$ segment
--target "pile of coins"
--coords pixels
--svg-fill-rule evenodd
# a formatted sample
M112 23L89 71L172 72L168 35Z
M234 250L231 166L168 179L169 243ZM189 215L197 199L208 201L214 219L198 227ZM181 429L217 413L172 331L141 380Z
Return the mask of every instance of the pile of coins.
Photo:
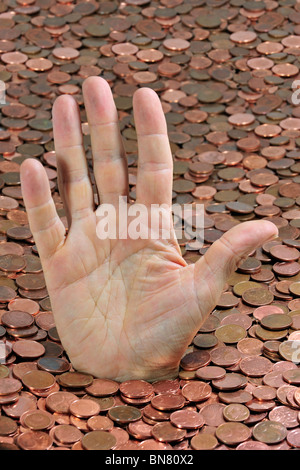
M5 101L0 106L0 449L55 449L210 450L235 449L239 450L296 449L300 447L300 176L300 109L298 105L300 33L300 5L294 0L130 0L124 1L6 0L0 3L0 80L5 86ZM70 94L79 103L88 165L93 169L89 130L81 90L82 81L90 75L101 75L111 86L120 121L120 129L127 154L131 200L135 201L138 149L132 105L132 94L140 87L150 87L158 93L164 110L174 163L173 203L202 203L205 208L204 246L187 234L178 241L187 264L197 261L214 241L232 227L246 220L269 219L279 228L279 238L265 244L250 255L230 278L213 312L198 332L181 361L177 379L153 383L137 380L120 383L83 374L73 369L58 337L40 261L28 223L20 185L20 164L27 158L37 158L45 166L57 211L67 230L66 216L57 187L57 171L51 116L52 103L59 94ZM99 198L91 173L96 204Z

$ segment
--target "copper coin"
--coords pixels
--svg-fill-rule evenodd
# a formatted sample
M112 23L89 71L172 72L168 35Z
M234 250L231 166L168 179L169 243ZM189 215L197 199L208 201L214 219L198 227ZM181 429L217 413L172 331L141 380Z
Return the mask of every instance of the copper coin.
M279 314L284 313L281 307L274 305L267 305L269 306L264 306L258 307L253 311L253 315L256 319L260 321L263 318L268 315L275 314Z
M151 401L151 405L158 410L162 411L169 410L175 410L179 409L183 407L185 403L185 400L183 395L177 395L170 393L161 393L163 394L156 395Z
M283 406L278 406L273 408L270 412L269 414L269 418L271 421L278 422L285 426L286 428L290 428L299 427L298 414L297 410L294 410L287 406L281 405Z
M1 364L0 367L0 378L4 378L9 376L10 375L10 371L9 370L5 365Z
M1 320L4 325L10 328L26 328L31 326L34 322L33 316L28 313L16 310L14 311L10 311L1 316Z
M55 421L54 416L50 413L46 412L42 410L29 410L22 414L20 420L23 427L36 431L46 430L53 426Z
M295 248L289 247L282 245L276 245L270 248L270 254L277 259L283 261L295 261L300 258L298 257L300 256L299 251Z
M205 366L207 367L199 368L196 372L196 377L202 380L207 380L207 381L215 379L221 379L225 376L226 372L224 368L216 366Z
M45 353L45 349L44 346L39 343L35 341L29 340L20 340L13 344L13 350L19 357L26 358L33 358L31 359L37 358L41 356Z
M102 397L96 398L98 397L93 397L93 399L97 401L97 402L100 406L101 411L107 411L113 407L116 406L116 401L114 397Z
M269 450L269 446L266 444L260 442L248 440L249 441L244 442L240 444L236 447L236 450Z
M180 365L184 370L196 370L199 368L209 364L211 358L210 357L210 353L206 351L202 351L198 350L200 351L194 351L185 355L181 360Z
M226 325L236 325L244 329L244 330L248 330L251 327L252 323L251 317L250 319L248 315L242 315L239 313L235 314L232 314L225 317L221 322L221 326ZM240 330L242 334L242 330L240 328ZM242 338L241 340L238 341L242 341Z
M37 364L38 368L44 371L54 374L58 374L63 373L69 371L71 366L69 362L65 359L63 358L59 358L46 356L39 359L38 358Z
M256 356L261 355L263 351L263 347L264 343L258 339L256 338L244 338L237 343L237 348L243 355L248 356Z
M300 407L299 402L300 404L300 396L299 389L295 389L297 390L294 390L294 399L298 406L299 405Z
M243 404L247 404L251 401L252 397L252 393L249 392L245 390L239 390L235 391L231 391L233 392L227 391L220 391L218 395L221 402L229 404L234 403Z
M24 312L31 313L29 314L34 315L39 312L39 305L37 302L27 299L26 299L17 298L8 303L8 309L11 310L18 310Z
M188 401L195 402L200 402L205 400L209 398L212 392L211 386L210 385L200 381L192 381L192 382L185 384L182 389L182 394ZM153 399L152 402L153 404Z
M220 379L216 379L212 380L212 384L216 389L221 390L230 390L228 391L235 390L241 388L245 386L247 381L245 377L243 375L236 373L227 373L224 377Z
M55 377L51 374L47 372L43 371L36 370L32 370L27 372L23 375L22 380L23 383L27 388L35 390L35 389L40 391L49 389L50 388L55 384Z
M152 430L152 434L154 438L160 442L167 442L171 443L175 442L180 441L186 436L186 432L188 432L184 429L181 429L175 426L168 422L161 422L163 423L158 423L153 426Z
M167 393L174 393L176 394L180 389L180 385L179 380L175 379L176 380L166 380L156 381L152 383L153 389L156 394Z
M171 445L163 442L159 442L154 439L149 438L144 441L142 441L139 445L139 449L144 450L172 450L173 448Z
M52 427L54 438L61 444L70 445L80 440L83 436L81 431L74 426L70 425L66 424L68 425L59 425L53 428Z
M286 439L289 445L295 448L299 448L300 446L300 430L298 429L294 429L290 431L288 431Z
M279 349L279 353L282 357L288 361L289 361L293 362L297 364L299 362L300 354L300 341L294 340L291 341L284 341L280 344Z
M180 410L173 412L170 416L170 420L173 425L179 428L184 429L197 429L201 428L204 424L204 420L203 416L195 411L189 410L187 410L183 409L185 410Z
M82 388L87 387L92 384L93 380L93 377L89 374L82 373L78 372L67 372L61 375L57 378L61 386L67 387L71 389Z
M283 379L287 382L295 385L299 385L300 383L300 374L299 370L295 364L295 366L295 368L284 371L282 374ZM294 365L294 364L290 364L293 365Z
M220 425L216 430L216 437L223 443L229 445L236 445L249 439L251 435L251 431L245 424L237 422L229 422Z
M240 364L240 368L242 372L246 375L253 377L260 377L265 375L272 370L272 364L270 360L261 356L251 356L241 360Z
M248 419L250 415L250 411L249 410L245 405L241 404L229 404L224 408L223 413L226 420L232 422L243 422L247 419Z
M193 450L212 450L216 448L218 444L218 441L214 435L210 434L200 434L200 433L191 438L191 446Z
M2 285L0 285L0 301L3 302L8 302L16 298L16 294L15 290L10 287Z
M262 422L255 425L253 429L253 437L257 440L264 443L269 444L276 444L283 441L286 437L287 433L286 427L279 423L269 420L267 420Z
M27 411L29 411L36 410L37 406L36 401L36 397L30 394L26 394L22 392L21 393L16 402L8 405L2 405L2 409L4 410L6 415L12 418L15 418L20 419L23 413Z
M130 422L127 428L130 435L136 439L143 440L152 438L152 433L151 435L152 428L153 426L144 422L143 420L139 420L131 423Z
M141 413L139 409L138 408L126 405L125 406L119 405L121 406L116 406L112 408L108 411L108 417L112 420L117 423L126 424L133 421L136 421L142 417Z
M25 274L20 276L19 276L16 281L17 285L22 289L27 290L39 290L45 288L45 280L43 275L39 274Z
M46 407L48 410L54 413L59 413L68 414L70 405L73 401L77 400L77 396L74 394L69 392L59 391L58 392L54 392L47 396L45 401Z
M215 334L218 339L226 344L234 344L241 340L242 339L247 335L245 328L235 324L227 324L217 328Z
M19 447L24 450L48 450L51 448L53 441L47 432L43 431L33 431L29 430L31 431L26 431L18 435L16 442Z
M151 384L145 381L139 380L129 380L131 381L122 382L120 385L120 392L127 397L132 398L142 398L152 394L153 392L153 388Z
M250 289L244 292L243 296L242 297L244 302L248 304L256 307L269 304L273 301L274 297L272 293L266 289L259 289L253 288L255 289Z
M12 374L14 378L17 378L18 380L22 380L22 378L26 372L33 370L37 370L37 364L34 362L24 362L26 361L15 364L13 366Z
M231 346L227 346L223 347L219 347L211 351L211 361L216 365L222 367L227 367L232 366L238 362L239 362L241 356L239 352L237 349Z
M112 431L114 426L114 425L113 421L108 418L107 416L96 415L91 417L87 420L87 424L88 428L92 431L100 430L105 431ZM134 423L129 423L132 424Z
M0 378L0 396L3 396L12 394L16 393L20 391L22 387L22 385L20 381L16 379L7 377L3 377L5 378Z
M143 416L144 416L154 421L168 421L170 417L171 411L164 411L166 410L161 411L155 408L150 404L147 404L143 410Z
M212 426L216 427L220 425L225 422L223 411L225 407L225 405L221 403L213 403L205 405L200 411L205 421L205 425Z
M76 59L79 55L79 51L73 48L69 47L58 47L54 49L53 50L52 52L54 56L60 59L68 59L68 60L72 59Z
M103 397L113 395L117 393L119 389L119 384L115 381L107 379L94 379L91 385L87 386L85 390L89 394L93 396Z
M292 325L292 319L289 315L279 314L272 314L265 317L261 320L261 325L265 328L269 329L270 330L282 330L288 328Z
M83 399L72 401L70 404L69 409L70 413L76 417L81 418L89 418L100 413L100 405L96 402L94 400L81 398Z
M273 400L275 397L276 399L276 389L272 387L262 385L255 388L252 393L254 397L260 400Z
M6 272L18 272L24 269L26 265L26 263L25 259L21 256L13 254L8 254L0 256L0 270Z

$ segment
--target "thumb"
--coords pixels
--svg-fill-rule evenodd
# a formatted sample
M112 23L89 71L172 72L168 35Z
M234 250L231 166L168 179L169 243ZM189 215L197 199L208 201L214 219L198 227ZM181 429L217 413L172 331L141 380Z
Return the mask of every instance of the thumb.
M232 228L223 234L221 238L214 242L206 252L204 256L199 259L194 266L194 277L197 294L198 299L204 298L208 300L210 308L204 308L208 313L216 304L223 290L227 280L237 268L240 262L244 260L248 254L264 243L278 236L278 229L273 223L265 220L257 220L242 223Z

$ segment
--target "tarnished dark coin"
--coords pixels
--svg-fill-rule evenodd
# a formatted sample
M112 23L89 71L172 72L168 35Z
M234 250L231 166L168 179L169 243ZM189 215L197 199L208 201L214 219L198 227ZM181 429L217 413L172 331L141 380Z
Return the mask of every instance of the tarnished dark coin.
M108 413L108 415L113 421L118 423L125 424L134 421L136 421L142 417L141 413L139 409L135 407L131 406L125 406L119 405L121 406L116 406L110 409Z

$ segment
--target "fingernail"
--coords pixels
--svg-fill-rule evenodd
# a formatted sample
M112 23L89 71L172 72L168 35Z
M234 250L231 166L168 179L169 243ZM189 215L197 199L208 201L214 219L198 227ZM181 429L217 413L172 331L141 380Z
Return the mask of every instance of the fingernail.
M274 234L269 237L268 241L271 241L277 239L279 235L278 231L277 229L277 233Z

